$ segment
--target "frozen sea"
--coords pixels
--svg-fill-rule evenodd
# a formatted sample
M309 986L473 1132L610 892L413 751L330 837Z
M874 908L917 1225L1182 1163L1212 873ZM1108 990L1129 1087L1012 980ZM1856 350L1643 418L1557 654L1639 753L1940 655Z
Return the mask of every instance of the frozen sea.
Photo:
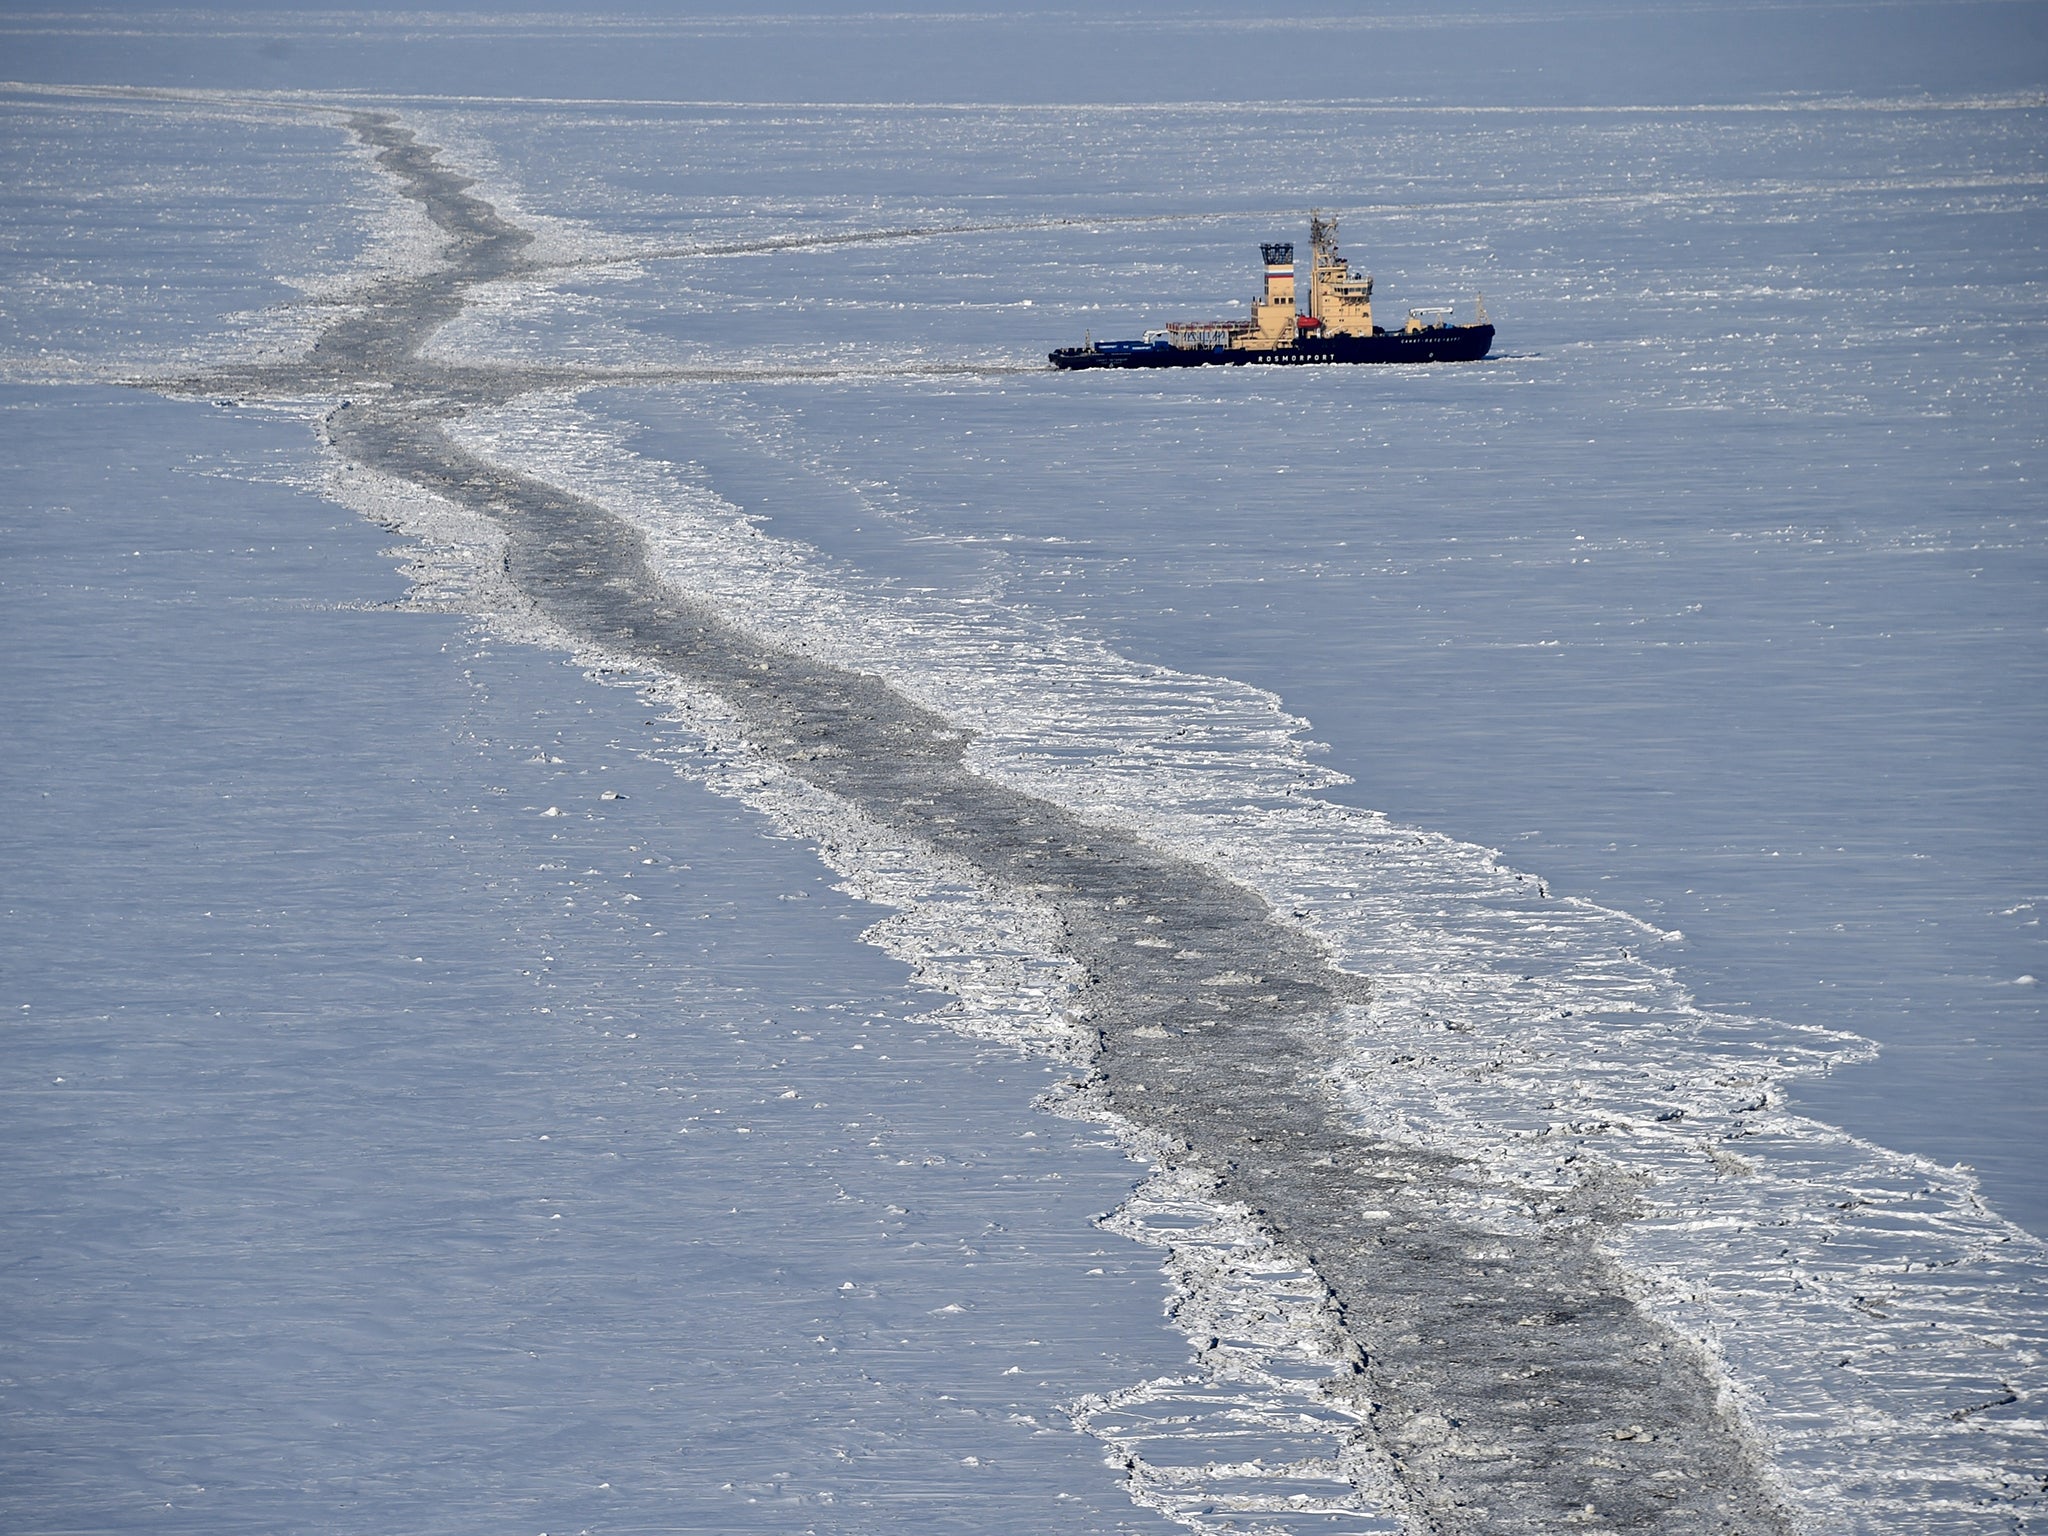
M1643 1215L1612 1248L1672 1326L1707 1343L1802 1530L2031 1530L2043 1496L2048 670L2041 364L2046 7L2016 4L1392 13L758 18L0 13L17 83L0 96L0 536L5 538L5 1230L0 1313L0 1524L13 1531L1395 1531L1408 1511L1343 1452L1372 1431L1323 1401L1315 1289L1111 1121L1046 1111L1077 1072L1060 959L1026 914L897 848L860 845L702 704L557 635L493 583L490 540L432 496L358 473L323 445L331 397L169 396L136 384L294 356L367 285L432 266L436 239L344 128L346 110L389 110L535 239L544 268L475 292L431 356L555 381L464 416L458 443L631 519L674 582L759 635L877 676L971 732L976 770L1198 859L1320 937L1375 1000L1331 1029L1358 1122L1467 1157L1518 1187L1580 1159L1641 1183ZM1333 212L1386 317L1481 295L1501 334L1489 362L1463 367L1065 376L1038 368L1048 347L1241 307L1261 239L1301 239L1308 207Z

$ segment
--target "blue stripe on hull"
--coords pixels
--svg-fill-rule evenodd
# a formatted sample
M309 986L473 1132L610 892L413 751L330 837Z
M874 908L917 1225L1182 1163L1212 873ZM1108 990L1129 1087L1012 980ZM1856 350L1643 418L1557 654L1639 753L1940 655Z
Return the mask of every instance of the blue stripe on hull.
M1064 369L1189 367L1209 365L1251 365L1294 366L1331 363L1360 364L1471 361L1486 357L1495 333L1490 324L1438 328L1414 333L1394 332L1365 337L1334 337L1302 341L1291 347L1259 350L1177 348L1169 344L1107 343L1095 348L1061 348L1048 355L1053 366Z

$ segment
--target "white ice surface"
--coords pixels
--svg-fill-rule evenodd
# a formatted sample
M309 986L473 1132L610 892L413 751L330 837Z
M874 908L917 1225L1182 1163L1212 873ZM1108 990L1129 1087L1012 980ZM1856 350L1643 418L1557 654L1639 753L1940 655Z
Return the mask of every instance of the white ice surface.
M1209 112L1186 118L995 115L933 127L913 113L528 113L445 107L425 119L546 230L562 260L633 249L689 218L698 239L1087 210L1174 218L1140 238L1120 224L721 262L628 264L562 284L506 285L439 344L451 358L860 366L880 343L918 359L1031 361L1049 326L1138 327L1167 306L1233 304L1244 237L1303 201L1342 200L1353 247L1393 244L1387 288L1486 288L1504 328L1550 320L1553 345L1507 372L1522 390L1631 345L1646 365L1550 420L1586 433L1567 455L1502 464L1416 427L1412 400L1367 420L1267 388L1200 388L1139 411L1094 380L1066 397L855 379L805 395L772 384L721 401L686 392L574 405L539 398L470 425L472 443L642 519L678 576L767 633L871 669L972 727L987 771L1203 857L1267 893L1380 985L1374 1008L1351 1022L1360 1118L1478 1157L1502 1179L1466 1216L1513 1223L1526 1200L1570 1200L1595 1167L1636 1179L1647 1211L1619 1251L1657 1307L1714 1347L1816 1529L1975 1529L2020 1515L2040 1442L2041 1244L1983 1209L1969 1174L1851 1137L1786 1108L1803 1074L1862 1052L1849 1018L1776 1022L1694 999L1661 930L1581 895L1531 894L1550 868L1323 798L1343 790L1275 693L1216 675L1261 652L1253 587L1456 564L1457 551L1387 539L1362 561L1226 535L1208 571L1160 543L1087 546L1052 511L1083 504L1086 518L1195 514L1196 526L1254 523L1299 448L1284 423L1418 432L1423 449L1373 490L1422 506L1476 477L1512 514L1517 474L1599 504L1708 410L1729 418L1714 461L1668 471L1701 487L1744 462L1750 422L1824 397L1841 420L1892 423L1912 453L1864 460L1870 486L1910 479L1941 452L1988 450L2010 422L2014 457L1924 483L1957 517L1854 527L1854 497L1816 455L1811 480L1757 479L1773 515L1725 535L1758 551L1860 543L1917 559L2038 563L2033 365L2001 328L2029 299L2021 252L2041 177L2029 113L1979 112L1967 134L1876 104L1823 116L1520 119L1508 124L1388 120L1347 141L1330 115ZM964 1031L1061 1050L1060 978L1029 913L885 845L745 753L707 702L656 690L681 732L641 744L816 841L853 888L898 909L872 935L958 1001L942 1017ZM1272 1337L1213 1351L1185 1384L1162 1376L1083 1400L1084 1425L1137 1462L1139 1499L1197 1524L1202 1504L1323 1498L1343 1425L1272 1440L1314 1397L1319 1299L1279 1270L1245 1312L1295 1321ZM125 256L142 234L110 238L88 302L110 325L15 342L10 378L209 355L206 300L163 330ZM1189 1229L1170 1259L1190 1334L1217 1334L1259 1243L1168 1173L1116 1220L1135 1235ZM1682 540L1598 537L1583 551L1554 522L1542 527L1540 623L1494 638L1502 687L1520 678L1512 652L1585 645L1606 612L1566 581L1582 560L1693 558ZM1797 258L1756 262L1713 230L1810 218L1823 201L1832 227L1913 227L1889 286L1857 284ZM417 599L519 626L486 583L488 537L415 500ZM1413 610L1374 631L1461 639L1455 589L1382 587ZM404 261L424 253L356 168L357 233ZM202 151L159 138L165 160L129 189L129 203L174 200ZM303 242L240 264L253 295L280 269L331 285L347 265L304 261ZM788 468L781 484L717 467L720 435ZM1546 164L1556 186L1472 190L1477 168ZM1954 282L1947 314L1897 330L1936 264ZM1463 383L1416 385L1464 431L1486 429ZM1010 450L978 461L960 436L989 412L1011 421ZM1993 873L1946 850L1943 889L1992 891ZM1529 263L1565 229L1617 255ZM1291 116L1300 163L1273 185L1268 139ZM1690 276L1642 259L1682 235L1703 242ZM1340 461L1297 485L1317 496L1382 465ZM17 313L62 314L34 258ZM1214 617L1153 624L1142 605L1192 596ZM1259 1438L1264 1476L1233 1484L1230 1447ZM759 487L821 491L815 527ZM1680 151L1708 140L1728 159L1694 182ZM1357 196L1367 164L1398 164L1409 183ZM1089 434L1089 412L1148 430L1122 445ZM1124 609L1103 601L1109 550L1131 574ZM1147 1438L1146 1415L1194 1423L1174 1446ZM1273 475L1258 484L1231 470L1269 441ZM1844 177L1828 161L1847 145L1880 167ZM1682 648L1688 607L1647 619ZM159 290L190 283L201 260L151 275ZM1759 651L1724 662L1735 684L1770 661ZM1363 145L1359 165L1316 156L1333 141ZM1886 620L1852 598L1825 622ZM388 486L336 492L388 513ZM1625 334L1653 315L1678 346ZM1009 146L1008 179L988 175L989 144ZM757 509L807 535L768 538ZM874 185L823 173L852 158ZM2016 923L2039 909L1998 889ZM2039 647L2003 652L2034 676ZM1625 459L1584 451L1619 436ZM1840 325L1845 292L1867 319ZM1605 750L1634 749L1622 721Z

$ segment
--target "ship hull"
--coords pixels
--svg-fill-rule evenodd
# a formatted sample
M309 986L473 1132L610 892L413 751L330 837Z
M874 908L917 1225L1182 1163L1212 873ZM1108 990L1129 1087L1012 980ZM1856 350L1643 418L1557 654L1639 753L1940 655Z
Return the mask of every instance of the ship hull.
M1321 364L1382 364L1475 361L1487 356L1495 331L1490 324L1437 327L1411 332L1382 332L1369 336L1336 336L1301 340L1292 346L1267 349L1186 348L1163 344L1107 343L1100 347L1065 347L1048 354L1052 365L1061 369L1112 368L1167 368L1218 365L1299 366Z

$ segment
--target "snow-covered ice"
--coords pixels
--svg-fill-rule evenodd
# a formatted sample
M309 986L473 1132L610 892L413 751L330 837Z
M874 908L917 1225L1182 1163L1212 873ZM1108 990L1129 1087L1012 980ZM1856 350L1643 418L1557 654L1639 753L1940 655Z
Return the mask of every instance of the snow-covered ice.
M536 270L484 289L430 347L444 365L698 375L525 392L450 429L478 460L584 495L643 530L652 568L756 637L876 677L959 728L975 771L1254 889L1374 989L1338 1022L1333 1086L1361 1127L1470 1160L1465 1229L1517 1236L1574 1202L1637 1201L1609 1246L1642 1304L1708 1353L1803 1530L2024 1530L2042 1495L2042 760L2040 284L2041 103L2009 94L1998 63L1932 97L1880 77L1639 112L1529 98L1490 75L1491 103L1215 103L1122 107L601 104L549 87L388 103L535 241ZM1366 1420L1321 1388L1352 1348L1321 1284L1192 1169L1065 1084L1088 1055L1070 964L1043 909L899 842L756 751L720 703L560 633L497 578L503 537L461 505L325 455L306 428L334 399L163 400L116 383L289 357L379 280L432 266L438 242L341 126L361 84L308 59L273 92L13 90L5 100L8 750L8 1246L1 1499L10 1528L325 1529L1394 1529L1404 1506ZM1113 378L1030 372L1048 346L1241 303L1255 241L1292 235L1310 204L1334 210L1387 305L1488 296L1498 356L1475 368ZM414 41L504 63L561 24L448 21ZM577 46L635 49L633 28L592 22ZM73 37L113 71L133 41ZM348 48L402 50L374 21Z

